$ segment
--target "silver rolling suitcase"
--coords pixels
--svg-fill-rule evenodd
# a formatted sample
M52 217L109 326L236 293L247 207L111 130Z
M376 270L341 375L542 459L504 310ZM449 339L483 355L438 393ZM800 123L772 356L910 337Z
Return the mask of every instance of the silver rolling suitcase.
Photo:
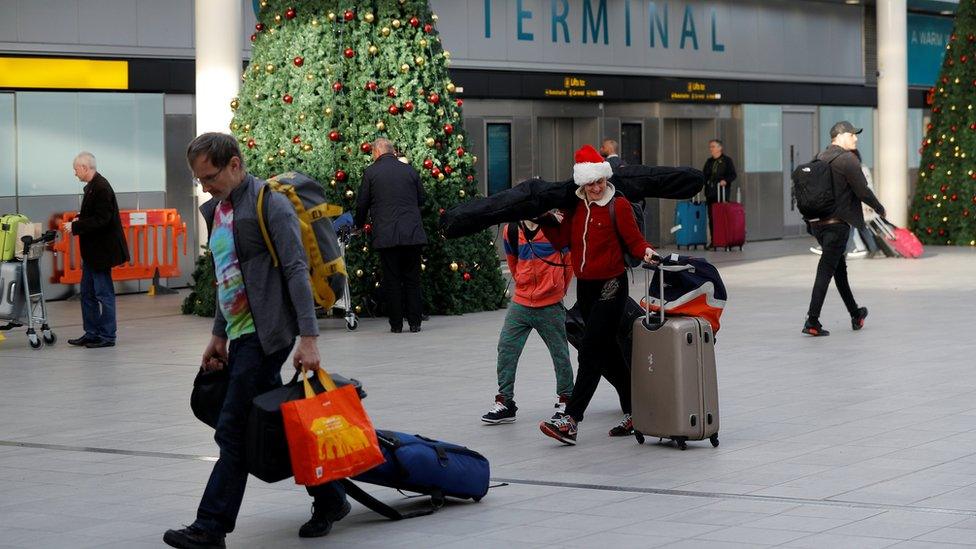
M649 308L644 317L635 321L633 331L632 362L632 417L636 440L643 445L645 435L671 439L682 451L687 448L686 441L709 439L713 446L718 446L719 412L713 333L709 322L695 317L664 317L664 273L694 270L690 265L663 265L657 266L643 265L647 271L661 269L660 283L661 307L660 317L652 319ZM649 303L649 276L645 276L645 303Z
M24 317L25 301L26 296L23 286L23 267L21 261L0 262L0 319L15 322L19 321Z

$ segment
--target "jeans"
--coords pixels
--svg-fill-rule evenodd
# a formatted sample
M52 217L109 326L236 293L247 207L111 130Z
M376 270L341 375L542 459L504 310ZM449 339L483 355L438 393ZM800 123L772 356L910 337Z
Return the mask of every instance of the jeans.
M553 363L556 379L556 395L569 397L573 391L573 373L569 355L566 331L566 311L561 302L543 307L528 307L511 301L507 312L497 347L497 372L499 393L509 400L514 400L514 382L519 359L529 335L533 329L537 331L549 350Z
M227 366L229 381L226 397L217 423L215 438L220 451L199 506L194 526L219 536L233 531L243 498L248 475L245 441L247 423L252 400L256 396L281 385L280 368L291 352L291 345L270 355L263 353L257 334L251 333L230 341ZM345 500L345 491L337 481L307 489L319 509L340 509Z
M98 339L114 342L116 338L116 316L115 293L110 270L96 270L89 268L83 264L80 289L83 326L86 339Z
M421 325L422 307L422 300L420 279L421 273L421 246L398 246L379 250L383 273L383 279L382 284L385 290L390 326L395 329L401 329L403 324L404 308L405 303L407 322L412 327Z
M811 225L810 230L821 246L822 250L808 312L808 319L813 322L819 322L819 318L831 279L833 279L847 309L853 317L856 313L858 308L849 283L845 255L850 228L845 222L820 225Z
M565 412L578 422L582 421L584 413L595 392L601 377L606 377L616 390L624 413L631 413L631 391L630 372L617 341L618 327L629 296L627 275L624 273L615 278L603 280L577 280L577 301L585 321L585 329L579 353L579 364L574 390Z

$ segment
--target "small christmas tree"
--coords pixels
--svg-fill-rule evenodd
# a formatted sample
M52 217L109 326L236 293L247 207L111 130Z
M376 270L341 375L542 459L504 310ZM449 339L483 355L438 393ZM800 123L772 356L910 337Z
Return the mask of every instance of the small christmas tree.
M964 245L976 246L976 0L961 0L956 14L954 29L947 47L940 77L930 94L932 101L932 115L922 145L922 156L917 187L912 205L910 227L923 242L930 244Z
M461 101L448 74L449 53L442 48L435 26L437 19L424 0L376 0L369 2L310 0L264 0L261 5L250 66L244 71L241 95L230 104L235 113L230 131L239 139L248 170L263 179L287 171L301 171L323 183L329 201L353 211L363 170L372 163L371 142L378 137L388 137L419 173L428 195L422 218L429 242L422 255L422 282L426 313L455 314L500 308L505 300L505 289L492 236L487 232L456 240L443 240L438 231L439 218L446 208L478 194L474 171L475 157L469 153L461 115ZM358 313L375 314L382 282L377 255L372 253L368 233L348 246L346 259L354 309Z
M216 303L216 282L212 254L204 248L204 253L197 258L193 278L193 289L182 303L182 314L195 314L200 316L213 317L215 313Z

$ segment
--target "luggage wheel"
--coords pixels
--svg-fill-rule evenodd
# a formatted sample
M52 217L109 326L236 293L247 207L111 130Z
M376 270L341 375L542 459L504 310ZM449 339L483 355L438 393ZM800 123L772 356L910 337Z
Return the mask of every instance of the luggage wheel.
M638 444L642 445L645 444L645 439L644 434L640 432L635 430L634 435Z
M720 443L719 440L718 435L717 433L712 435L709 439L709 440L713 447L718 447Z
M687 446L686 439L683 437L677 437L679 438L674 438L672 439L676 445L679 450L683 451L687 450Z

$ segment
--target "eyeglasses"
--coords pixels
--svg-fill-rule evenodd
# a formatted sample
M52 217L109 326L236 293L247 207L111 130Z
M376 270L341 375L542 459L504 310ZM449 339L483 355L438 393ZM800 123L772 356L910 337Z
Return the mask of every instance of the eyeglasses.
M202 177L194 177L192 181L196 185L211 185L214 181L227 166L224 166L214 173L210 175Z

